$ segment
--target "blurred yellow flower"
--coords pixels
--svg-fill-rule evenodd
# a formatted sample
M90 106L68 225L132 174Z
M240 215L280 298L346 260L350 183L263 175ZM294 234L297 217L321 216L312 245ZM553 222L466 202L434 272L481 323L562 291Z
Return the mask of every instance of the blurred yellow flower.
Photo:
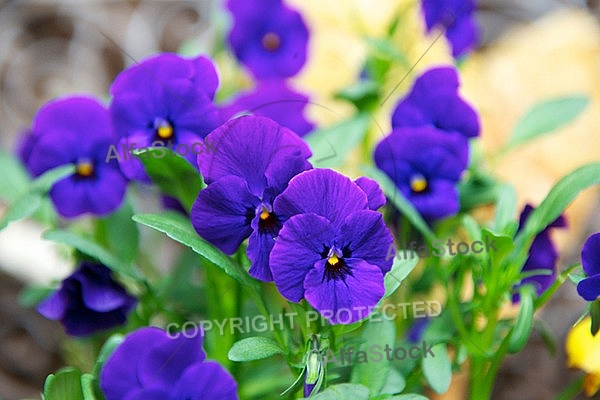
M587 373L583 385L584 391L587 396L591 397L600 390L600 333L593 337L590 331L591 327L591 318L587 317L577 325L573 327L567 336L566 341L567 365L571 368L577 368L582 370Z

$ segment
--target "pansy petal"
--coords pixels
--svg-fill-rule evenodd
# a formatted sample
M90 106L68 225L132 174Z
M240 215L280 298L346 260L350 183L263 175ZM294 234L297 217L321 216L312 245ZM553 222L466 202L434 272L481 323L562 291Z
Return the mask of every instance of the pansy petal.
M600 294L600 275L595 275L588 278L584 279L578 283L577 288L578 294L587 301L593 301L597 299Z
M367 316L369 310L373 308L381 299L385 293L383 274L380 268L360 259L347 260L348 266L351 272L342 278L336 279L329 279L325 277L325 270L327 261L323 260L316 263L315 267L309 271L304 282L306 300L333 324L348 324L353 323Z
M60 290L57 290L52 294L39 303L36 309L40 314L49 319L54 320L60 320L64 316L67 306L68 300L66 295L67 294Z
M259 202L257 198L250 194L246 183L242 178L235 176L227 176L211 184L200 192L192 207L191 214L191 221L198 234L228 254L233 254L238 248L243 240L249 237L252 231L250 224L255 215L255 210Z
M274 200L274 210L277 215L288 216L305 213L314 213L324 217L338 227L346 216L353 212L363 210L368 207L368 201L366 193L347 177L335 171L326 169L313 169L299 174L292 179L284 192ZM306 191L310 189L310 194Z
M600 274L600 233L595 233L588 238L584 244L581 252L581 256L583 268L587 275L591 276Z
M393 246L393 237L389 230L384 223L382 214L378 212L369 210L364 210L352 214L347 217L341 227L340 231L336 237L336 243L343 248L348 248L351 253L350 257L353 259L361 259L372 265L378 266L386 274L391 268L394 259L387 257L390 250Z
M269 264L270 253L275 243L275 237L269 232L260 232L258 228L258 222L259 216L257 215L252 222L253 231L248 241L247 254L251 262L251 266L248 272L252 277L269 283L273 278Z
M186 335L181 334L176 338L170 337L162 330L162 335L153 343L148 343L148 348L135 358L139 358L137 373L138 378L143 387L152 383L161 383L172 389L186 369L195 364L204 360L206 356L202 348L202 334L198 331L193 334L188 332Z
M170 400L179 400L181 399L192 400L217 399L222 400L237 400L237 384L231 375L220 365L213 361L207 361L190 366L183 374L173 389Z
M80 282L83 302L86 307L98 312L104 312L114 310L125 305L130 302L133 298L127 294L124 288L117 284L113 281L108 268L100 264L83 263L81 268L87 270L75 273L72 277Z
M199 155L198 162L201 172L207 183L215 181L224 176L233 175L244 178L248 183L251 192L258 196L262 196L264 190L267 186L267 177L265 177L267 170L281 172L281 163L286 161L291 152L307 159L311 154L307 145L291 131L264 117L254 116L242 116L226 123L208 135L206 139L212 143L216 151L212 153Z
M370 178L366 177L360 177L354 181L365 193L368 199L368 207L372 210L377 210L382 207L386 203L386 199L378 183L374 180Z
M436 180L428 182L429 186L427 192L423 193L418 193L409 195L409 199L415 207L425 218L433 220L456 214L460 209L458 189L454 183L444 180Z
M274 282L282 295L289 300L296 302L300 301L304 294L303 282L308 271L313 268L315 262L327 256L322 254L326 246L331 246L334 238L334 232L331 222L324 218L315 214L300 214L292 217L284 224L275 243L270 256L270 264Z

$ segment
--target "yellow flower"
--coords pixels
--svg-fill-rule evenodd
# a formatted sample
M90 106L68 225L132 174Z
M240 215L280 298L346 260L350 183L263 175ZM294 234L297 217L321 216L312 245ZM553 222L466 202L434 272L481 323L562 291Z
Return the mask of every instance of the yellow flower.
M588 317L572 328L566 339L567 365L571 368L577 368L582 370L587 373L583 385L584 391L587 396L591 397L600 390L600 333L592 337L591 330L591 318Z

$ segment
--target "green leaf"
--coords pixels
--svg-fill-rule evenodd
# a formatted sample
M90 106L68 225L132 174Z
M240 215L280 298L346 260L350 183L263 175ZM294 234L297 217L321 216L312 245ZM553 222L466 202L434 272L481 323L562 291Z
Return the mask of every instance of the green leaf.
M369 80L361 80L335 94L335 98L338 99L348 101L354 104L359 109L364 109L372 102L377 101L379 94L380 86L377 82Z
M84 400L81 384L81 374L77 369L70 367L60 369L57 373L49 375L46 380L44 387L44 400Z
M75 169L75 165L64 165L48 171L33 181L31 183L25 193L18 197L18 199L9 205L8 209L0 220L0 230L4 229L11 222L28 217L34 214L42 204L42 200L54 183L74 173Z
M534 303L533 298L536 293L534 288L530 285L523 285L519 291L520 297L520 310L517 319L509 337L508 350L511 353L517 353L524 347L528 340L532 330L533 325Z
M0 199L3 199L9 202L15 202L27 189L30 182L30 177L19 160L9 153L0 150Z
M389 60L401 63L406 66L410 64L404 53L395 47L393 42L389 40L385 39L381 39L372 37L367 37L366 40L368 44L375 53L379 56Z
M83 397L84 400L105 400L104 396L101 392L98 383L97 379L91 374L83 374L81 377L81 381Z
M186 210L190 210L199 193L205 186L203 179L196 169L184 158L180 155L164 147L151 147L135 154L144 166L147 173L155 184L160 188L162 192L179 200Z
M414 227L426 237L428 241L432 242L436 239L435 235L421 216L414 207L395 186L393 182L389 179L385 173L375 168L368 166L363 166L362 169L367 175L377 181L387 198L411 223Z
M164 233L174 240L190 248L207 260L220 268L227 274L243 285L258 290L259 286L256 281L252 279L244 269L230 258L198 235L187 218L179 214L171 212L167 212L162 214L138 214L133 216L133 220L139 223L147 226Z
M392 268L385 276L384 281L385 289L385 293L384 298L388 297L397 290L397 289L410 273L416 266L418 262L418 257L413 257L411 260L408 256L406 260L398 257L394 257Z
M266 337L249 337L236 342L231 348L228 353L228 358L232 361L240 362L257 360L267 358L277 354L285 354L284 350L279 346L277 342L270 338Z
M422 358L422 367L424 375L431 388L437 393L441 394L446 392L450 386L452 374L451 362L448 354L446 345L442 343L433 346L432 351L435 357L426 357Z
M387 400L430 400L426 397L418 394L402 394L404 395L399 395L387 398L389 399Z
M112 354L116 349L124 340L124 336L121 334L113 334L106 341L102 347L97 358L94 366L93 375L96 376L100 376L101 371L106 361Z
M395 341L395 326L394 322L384 318L378 321L370 320L365 324L365 327L361 334L361 343L359 351L363 351L368 355L372 355L371 348L376 349L376 345L381 355L382 360L375 362L356 363L353 367L350 382L364 385L370 389L372 395L378 395L387 381L388 375L391 368L391 363L383 354L383 349L386 344L393 344Z
M492 267L499 266L506 256L510 254L514 247L514 243L512 238L506 235L496 234L487 229L482 229L482 238L484 242L488 242L490 245L490 250L488 256L492 262ZM495 252L493 248L496 248Z
M45 239L66 245L75 249L97 260L112 270L137 280L141 279L140 275L131 265L116 258L105 249L90 239L78 235L72 232L63 230L51 230L46 232L41 236Z
M566 96L544 101L533 106L518 123L514 130L509 143L509 147L513 147L535 138L554 131L566 125L575 119L586 108L589 103L589 99L585 96Z
M494 223L494 230L497 232L509 233L505 230L513 221L517 208L517 194L513 185L505 184L498 188L498 197L495 214Z
M106 217L98 220L98 228L101 237L98 239L105 245L109 252L125 262L132 262L137 255L139 244L139 234L138 225L131 219L134 214L133 207L127 198L120 208Z
M304 138L309 145L313 153L311 161L315 167L322 168L334 168L343 165L349 153L362 141L366 134L370 123L370 117L365 114L359 114L353 118L330 127L314 131Z
M331 386L315 396L310 397L310 400L337 400L341 399L346 400L368 400L370 391L367 387L357 384L344 383Z
M394 368L391 368L389 371L386 382L385 383L381 390L381 394L391 394L398 393L404 390L406 386L406 380L403 375Z

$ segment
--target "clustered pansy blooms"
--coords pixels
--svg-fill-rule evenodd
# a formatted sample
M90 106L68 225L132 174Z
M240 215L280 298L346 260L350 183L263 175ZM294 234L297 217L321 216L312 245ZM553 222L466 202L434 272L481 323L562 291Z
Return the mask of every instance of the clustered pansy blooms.
M138 302L135 298L128 294L124 287L114 280L110 270L104 265L92 262L81 262L76 271L62 281L60 288L40 303L36 310L48 319L60 321L64 327L67 334L75 336L84 336L126 324L128 314Z
M393 185L383 185L351 168L348 176L332 169L319 168L320 147L339 126L318 126L304 114L311 97L290 80L305 68L309 43L309 27L301 14L281 0L228 0L231 25L214 37L227 41L215 46L215 53L230 50L252 77L252 87L219 89L219 76L211 58L202 54L191 57L163 53L150 56L122 71L111 85L107 105L93 97L75 96L54 99L41 108L18 146L18 156L33 179L57 167L71 165L74 173L51 184L49 195L60 217L47 224L55 231L45 237L72 246L76 270L36 306L41 315L61 322L67 334L91 345L96 361L93 372L69 381L62 370L46 381L45 400L64 400L51 393L52 384L65 378L73 390L93 391L104 400L231 400L241 397L270 398L284 390L287 377L272 379L285 362L299 379L284 392L309 398L349 377L357 391L382 400L400 394L399 376L409 378L414 391L444 393L453 373L468 363L470 396L475 400L490 398L498 362L531 334L509 319L494 318L512 294L515 307L527 303L515 292L523 285L532 284L538 297L557 282L559 255L550 238L551 231L566 224L558 209L563 197L523 208L518 224L506 215L515 214L515 203L495 179L489 179L492 196L465 207L466 188L478 177L488 178L483 159L470 162L470 143L481 131L478 112L461 96L458 70L453 66L431 66L418 76L389 116L392 130L372 148L367 126L356 149L333 149L375 165ZM351 373L327 378L327 350L339 351L349 342L373 344L375 330L400 343L438 340L435 362L448 373L430 375L426 359L396 370L397 363L378 363L378 373L389 380L373 379L371 367L348 365ZM399 12L384 37L369 38L377 54L366 53L360 84L330 95L357 110L341 123L352 127L379 102L403 47L394 42L403 18L414 13ZM444 27L455 57L462 57L475 46L477 32L472 18L474 1L424 1L413 4L424 11L427 31ZM425 247L450 236L477 240L485 235L503 241L498 254L453 252L420 260L404 259L394 252L394 239L420 239ZM590 236L582 251L583 276L578 283L578 292L586 301L600 301L600 233ZM442 309L420 320L416 309L396 309L393 319L384 310L398 300L418 303L440 292L446 301ZM138 225L144 225L182 244L172 259L148 253L161 248L148 231L139 239ZM185 162L168 157L143 163L130 151L150 147L186 149ZM148 190L126 190L136 183L154 184L166 210L147 213ZM478 205L497 206L495 220L469 214ZM383 194L394 194L394 187L414 206L401 210ZM253 333L258 319L270 320L272 332ZM44 196L34 180L24 198ZM504 271L519 269L523 279L505 279ZM589 174L582 177L574 173L570 182L589 184ZM449 357L446 346L461 349L461 357ZM284 321L282 314L290 311L301 320ZM234 364L262 359L268 354L274 358L255 364ZM514 252L505 255L509 239L514 239ZM418 263L418 273L404 280ZM209 152L188 151L199 145ZM190 337L189 324L198 329ZM383 176L367 166L376 178Z
M274 211L273 204L276 199L287 186L292 177L303 171L311 168L311 164L307 161L311 154L310 149L295 133L265 117L251 116L243 116L228 122L210 134L207 139L215 143L219 152L198 155L199 168L208 186L201 191L191 210L191 221L198 233L227 254L233 254L239 247L242 241L249 238L247 253L252 263L249 273L254 277L264 281L272 281L272 276L269 261L269 255L284 220L284 216Z
M457 72L453 67L438 67L427 71L417 78L410 92L397 105L392 116L392 132L377 145L374 155L375 164L391 178L401 192L413 205L424 218L432 221L456 214L460 207L457 185L469 163L469 148L468 139L478 136L480 128L478 117L472 107L461 98L458 92L459 84Z
M147 399L152 400L199 400L203 399L226 400L237 400L237 384L231 375L215 361L206 361L206 354L202 348L203 336L199 330L193 335L188 333L184 335L180 333L174 338L158 327L144 327L130 333L111 355L106 362L100 377L100 386L107 400Z
M463 56L473 49L477 43L479 34L477 24L473 16L475 9L475 0L422 0L422 7L425 19L427 32L431 32L434 29L444 30L445 35L452 48L452 55L456 58Z

